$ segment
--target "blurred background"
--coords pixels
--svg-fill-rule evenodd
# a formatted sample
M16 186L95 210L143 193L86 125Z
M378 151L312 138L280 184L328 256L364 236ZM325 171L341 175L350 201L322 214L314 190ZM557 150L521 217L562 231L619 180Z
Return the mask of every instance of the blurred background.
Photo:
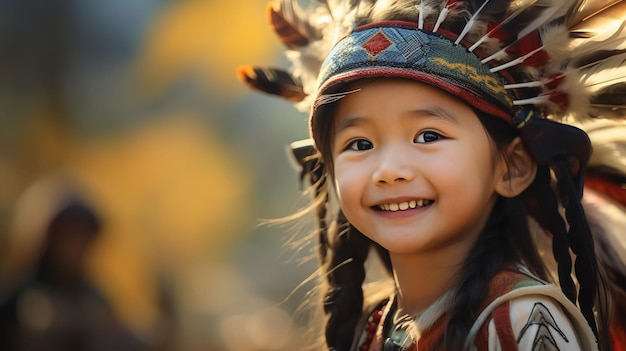
M39 349L66 334L72 340L65 350L107 350L99 340L117 340L108 350L293 350L301 347L302 320L294 313L309 287L295 288L314 270L311 249L295 250L284 245L291 238L290 227L259 225L262 219L286 217L305 204L298 192L298 176L286 157L286 145L307 136L306 117L286 102L251 92L236 79L236 67L247 64L288 66L281 49L265 18L266 0L0 0L0 297L0 349L31 343L30 349Z

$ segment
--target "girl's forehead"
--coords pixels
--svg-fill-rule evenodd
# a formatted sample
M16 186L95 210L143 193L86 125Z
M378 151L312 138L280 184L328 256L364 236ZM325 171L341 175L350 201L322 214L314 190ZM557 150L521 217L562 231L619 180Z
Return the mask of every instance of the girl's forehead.
M449 100L453 100L458 103L469 106L467 103L451 94L431 84L411 79L404 78L382 77L375 77L356 80L349 83L343 86L340 92L345 94L344 98L350 96L363 90L367 90L371 93L384 94L388 94L392 96L398 96L399 93L406 92L419 92ZM340 103L343 98L338 100ZM411 98L415 98L413 95Z
M398 78L370 78L352 82L343 87L342 91L344 96L336 102L334 108L330 109L333 119L341 118L346 113L368 113L371 109L387 106L394 109L400 109L404 108L408 111L430 111L444 114L451 114L456 111L466 111L473 110L468 104L446 92L431 85L414 80Z

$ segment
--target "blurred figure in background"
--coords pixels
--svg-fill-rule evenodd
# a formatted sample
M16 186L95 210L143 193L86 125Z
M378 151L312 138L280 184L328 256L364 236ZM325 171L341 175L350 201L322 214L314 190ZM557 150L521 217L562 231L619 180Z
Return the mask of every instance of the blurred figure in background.
M86 271L88 254L101 231L103 224L98 215L87 202L79 197L72 196L62 202L57 211L53 212L42 234L42 244L28 273L10 288L5 290L6 294L0 305L0 349L5 350L69 351L76 350L142 350L139 340L123 328L114 315L104 295L89 281Z

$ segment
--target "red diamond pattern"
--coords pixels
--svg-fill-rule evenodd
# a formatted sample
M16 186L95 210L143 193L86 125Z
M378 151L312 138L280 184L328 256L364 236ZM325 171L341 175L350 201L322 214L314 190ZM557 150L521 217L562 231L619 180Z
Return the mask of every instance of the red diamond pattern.
M372 58L376 58L381 52L385 51L385 50L394 43L385 35L379 31L362 45L362 46L366 51Z

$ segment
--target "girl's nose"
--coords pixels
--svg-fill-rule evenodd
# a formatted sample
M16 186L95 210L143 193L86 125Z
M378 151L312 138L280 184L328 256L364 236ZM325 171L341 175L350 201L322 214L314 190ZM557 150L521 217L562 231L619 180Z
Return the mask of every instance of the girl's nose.
M379 185L384 184L392 184L398 182L411 181L415 178L416 172L414 162L412 162L407 152L403 152L400 150L390 150L382 154L381 153L378 165L371 176L374 183Z

